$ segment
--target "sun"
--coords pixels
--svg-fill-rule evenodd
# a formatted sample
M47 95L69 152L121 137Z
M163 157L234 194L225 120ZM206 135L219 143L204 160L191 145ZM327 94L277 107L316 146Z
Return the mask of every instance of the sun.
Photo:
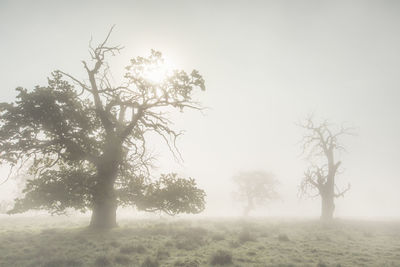
M147 65L143 71L143 77L148 81L155 84L160 84L164 82L172 73L174 68L172 63L171 65L171 63L164 60L163 62L159 62L155 64Z

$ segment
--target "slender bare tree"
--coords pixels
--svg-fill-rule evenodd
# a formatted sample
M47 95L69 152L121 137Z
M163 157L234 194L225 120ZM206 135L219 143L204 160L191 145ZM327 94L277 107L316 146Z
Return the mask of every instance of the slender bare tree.
M350 183L343 189L339 189L336 183L336 178L340 172L341 161L336 159L338 152L346 150L339 140L346 135L354 135L354 127L344 127L346 126L336 127L325 120L317 124L311 116L304 122L299 125L306 131L301 142L302 146L302 151L310 162L310 167L304 172L304 176L300 186L300 194L315 197L321 196L321 220L332 220L335 208L334 199L338 197L343 197L346 192L350 189Z

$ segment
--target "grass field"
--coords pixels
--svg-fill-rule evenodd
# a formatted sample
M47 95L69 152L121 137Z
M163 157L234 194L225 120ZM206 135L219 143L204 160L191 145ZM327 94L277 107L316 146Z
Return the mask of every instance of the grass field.
M104 232L94 232L86 229L87 219L68 218L64 217L47 219L39 217L25 218L0 217L0 266L39 266L52 267L75 266L178 266L186 267L209 266L400 266L400 222L375 222L338 221L330 225L323 225L317 221L307 220L273 220L262 219L246 220L232 219L166 220L158 219L119 220L119 228Z

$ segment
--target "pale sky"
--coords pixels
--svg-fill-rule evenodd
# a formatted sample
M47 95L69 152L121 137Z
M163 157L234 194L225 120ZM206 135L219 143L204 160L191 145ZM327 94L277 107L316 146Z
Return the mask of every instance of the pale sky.
M357 127L359 136L343 139L349 153L341 156L345 171L338 179L338 184L345 186L349 181L353 187L344 198L337 200L335 216L340 217L400 217L399 171L400 161L400 77L400 2L396 1L106 1L0 1L0 71L2 78L0 101L13 101L16 86L31 88L37 84L44 84L51 70L60 69L83 78L81 60L88 59L87 46L92 35L95 42L103 39L111 25L117 25L110 42L126 47L113 62L113 72L117 78L131 57L147 55L152 48L160 51L177 67L189 70L197 68L206 80L207 91L198 95L199 100L209 109L202 114L191 112L180 114L175 119L177 129L185 129L185 135L177 142L185 161L177 165L163 144L154 139L153 148L160 155L157 173L175 171L195 178L208 193L208 205L205 215L241 214L240 207L230 202L231 178L237 171L262 170L274 172L281 183L279 189L284 199L256 213L265 216L319 216L320 208L319 200L298 200L297 189L307 164L300 155L299 141L303 132L294 124L312 112L319 118L326 118L338 123L346 122ZM0 194L7 195L10 185L0 188ZM6 176L7 169L2 168L2 176Z

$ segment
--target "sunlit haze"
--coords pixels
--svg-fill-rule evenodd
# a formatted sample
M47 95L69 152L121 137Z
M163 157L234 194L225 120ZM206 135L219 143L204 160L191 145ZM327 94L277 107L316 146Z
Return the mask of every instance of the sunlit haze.
M231 178L239 172L256 170L274 173L279 183L276 190L282 195L280 199L254 211L254 216L319 218L321 202L317 199L299 198L299 186L309 163L301 153L300 142L304 132L297 124L311 114L318 120L326 119L338 125L344 123L355 128L356 136L345 136L342 141L347 150L337 155L342 162L343 172L336 179L341 188L350 183L352 188L342 197L336 199L335 216L341 218L400 218L399 174L400 124L398 117L400 113L400 34L400 2L391 1L103 1L1 1L0 6L0 69L2 76L1 102L13 102L16 95L15 88L21 86L30 90L36 85L45 85L52 70L59 69L87 81L81 60L89 60L88 46L102 41L111 27L115 25L109 43L125 47L110 60L113 84L119 83L131 58L150 55L151 49L162 52L167 60L146 70L144 77L155 84L161 82L175 69L198 70L205 80L206 90L196 92L194 100L204 107L201 112L194 110L176 111L169 115L175 129L185 131L176 141L183 160L173 156L162 138L151 133L147 142L149 149L157 158L152 174L175 172L182 176L194 178L207 195L206 209L200 216L238 216L242 214L242 205L232 200L232 193L236 188ZM0 199L11 199L16 193L14 186L15 180L11 180L0 186ZM1 169L1 182L7 177L9 168L4 165Z

